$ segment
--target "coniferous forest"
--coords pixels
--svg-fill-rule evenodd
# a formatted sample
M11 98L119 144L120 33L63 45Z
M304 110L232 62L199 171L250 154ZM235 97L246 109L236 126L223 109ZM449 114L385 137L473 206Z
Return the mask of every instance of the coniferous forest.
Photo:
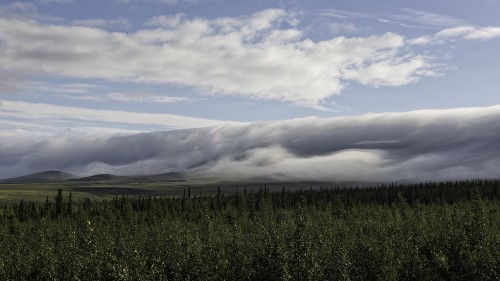
M117 195L110 201L73 200L70 191L60 191L56 194L49 194L44 203L25 202L3 205L0 209L0 280L500 280L500 180L480 180L475 181L382 186L371 188L329 188L273 191L265 187L233 194L218 193L214 196L201 196L186 188L184 196L176 197L154 196L127 196Z

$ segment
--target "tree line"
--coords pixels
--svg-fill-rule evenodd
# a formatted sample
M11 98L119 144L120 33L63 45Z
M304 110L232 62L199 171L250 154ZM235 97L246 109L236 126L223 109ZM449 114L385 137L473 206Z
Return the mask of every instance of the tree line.
M228 194L218 191L215 196L201 196L186 188L183 196L176 197L158 196L132 196L118 195L108 200L74 200L70 191L60 190L42 203L22 201L14 204L4 204L0 209L0 280L500 280L500 229L499 180L475 180L469 181L400 185L392 184L369 188L340 188L336 187L306 188L289 192L285 186L279 191L272 191L266 186L253 190L244 189L239 193Z

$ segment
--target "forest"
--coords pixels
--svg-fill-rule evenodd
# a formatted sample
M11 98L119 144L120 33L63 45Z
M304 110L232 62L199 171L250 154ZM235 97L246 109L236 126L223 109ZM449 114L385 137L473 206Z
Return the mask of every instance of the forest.
M182 196L120 195L104 200L75 200L69 190L60 190L54 194L48 194L45 202L20 202L2 204L0 211L0 280L500 280L500 180L475 180L471 181L411 184L401 185L395 184L366 188L343 188L332 186L291 191L284 185L281 191L271 191L266 185L253 189L243 189L236 193L217 192L214 196L194 194L188 186Z

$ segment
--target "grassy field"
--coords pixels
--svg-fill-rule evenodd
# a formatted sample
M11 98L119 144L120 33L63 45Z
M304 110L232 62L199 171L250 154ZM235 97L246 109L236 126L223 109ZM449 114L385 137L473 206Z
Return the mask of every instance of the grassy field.
M245 189L249 192L254 192L265 186L271 191L280 191L284 187L289 191L294 191L302 189L316 189L322 186L334 186L330 183L309 182L291 183L273 183L257 182L235 181L220 181L214 178L196 178L183 181L162 182L150 183L152 182L141 183L122 183L118 181L75 182L75 181L32 183L0 183L0 204L5 203L15 203L22 200L36 202L41 202L46 200L46 196L53 197L57 190L72 191L73 198L76 200L82 200L88 198L92 200L103 199L110 199L117 195L136 195L173 196L181 196L190 189L192 195L201 195L205 196L216 195L219 189L221 193L230 194L243 193Z

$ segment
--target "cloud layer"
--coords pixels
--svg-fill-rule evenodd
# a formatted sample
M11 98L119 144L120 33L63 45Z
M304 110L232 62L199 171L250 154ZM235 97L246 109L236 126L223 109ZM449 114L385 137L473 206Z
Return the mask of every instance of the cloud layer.
M10 16L0 19L0 72L19 73L24 75L65 77L77 79L100 79L108 81L174 85L194 88L207 95L223 95L242 96L267 100L278 100L305 105L316 106L327 98L340 93L347 83L354 82L374 87L383 86L400 86L414 82L423 77L437 75L431 57L412 52L406 39L399 34L387 33L364 37L339 37L318 41L308 38L298 26L298 18L292 13L279 9L267 9L248 16L209 19L188 17L182 14L157 16L148 20L142 29L127 33L107 31L103 28L109 24L127 24L122 21L108 22L97 19L82 20L68 25L43 23L36 20Z
M277 122L242 125L226 125L206 128L126 135L84 137L71 135L51 137L41 141L5 141L0 144L0 177L4 178L34 172L52 169L87 175L102 173L127 174L151 174L172 171L193 171L217 175L248 177L273 173L283 173L296 179L309 180L429 180L497 177L500 164L500 152L497 147L500 140L500 105L495 107L442 110L427 110L402 113L388 113L326 119L311 118Z
M62 126L76 128L81 124L100 123L120 123L130 125L157 125L166 128L191 128L211 126L230 123L239 123L237 122L198 118L172 114L150 113L85 108L66 106L38 103L32 103L17 101L0 100L0 117L7 120L7 118L13 119L28 126L38 123L50 126L58 122L64 124L67 119L71 119L72 123ZM117 99L122 98L126 101L126 97L117 93L113 98ZM0 129L0 137L4 131ZM0 120L1 125L3 120Z

